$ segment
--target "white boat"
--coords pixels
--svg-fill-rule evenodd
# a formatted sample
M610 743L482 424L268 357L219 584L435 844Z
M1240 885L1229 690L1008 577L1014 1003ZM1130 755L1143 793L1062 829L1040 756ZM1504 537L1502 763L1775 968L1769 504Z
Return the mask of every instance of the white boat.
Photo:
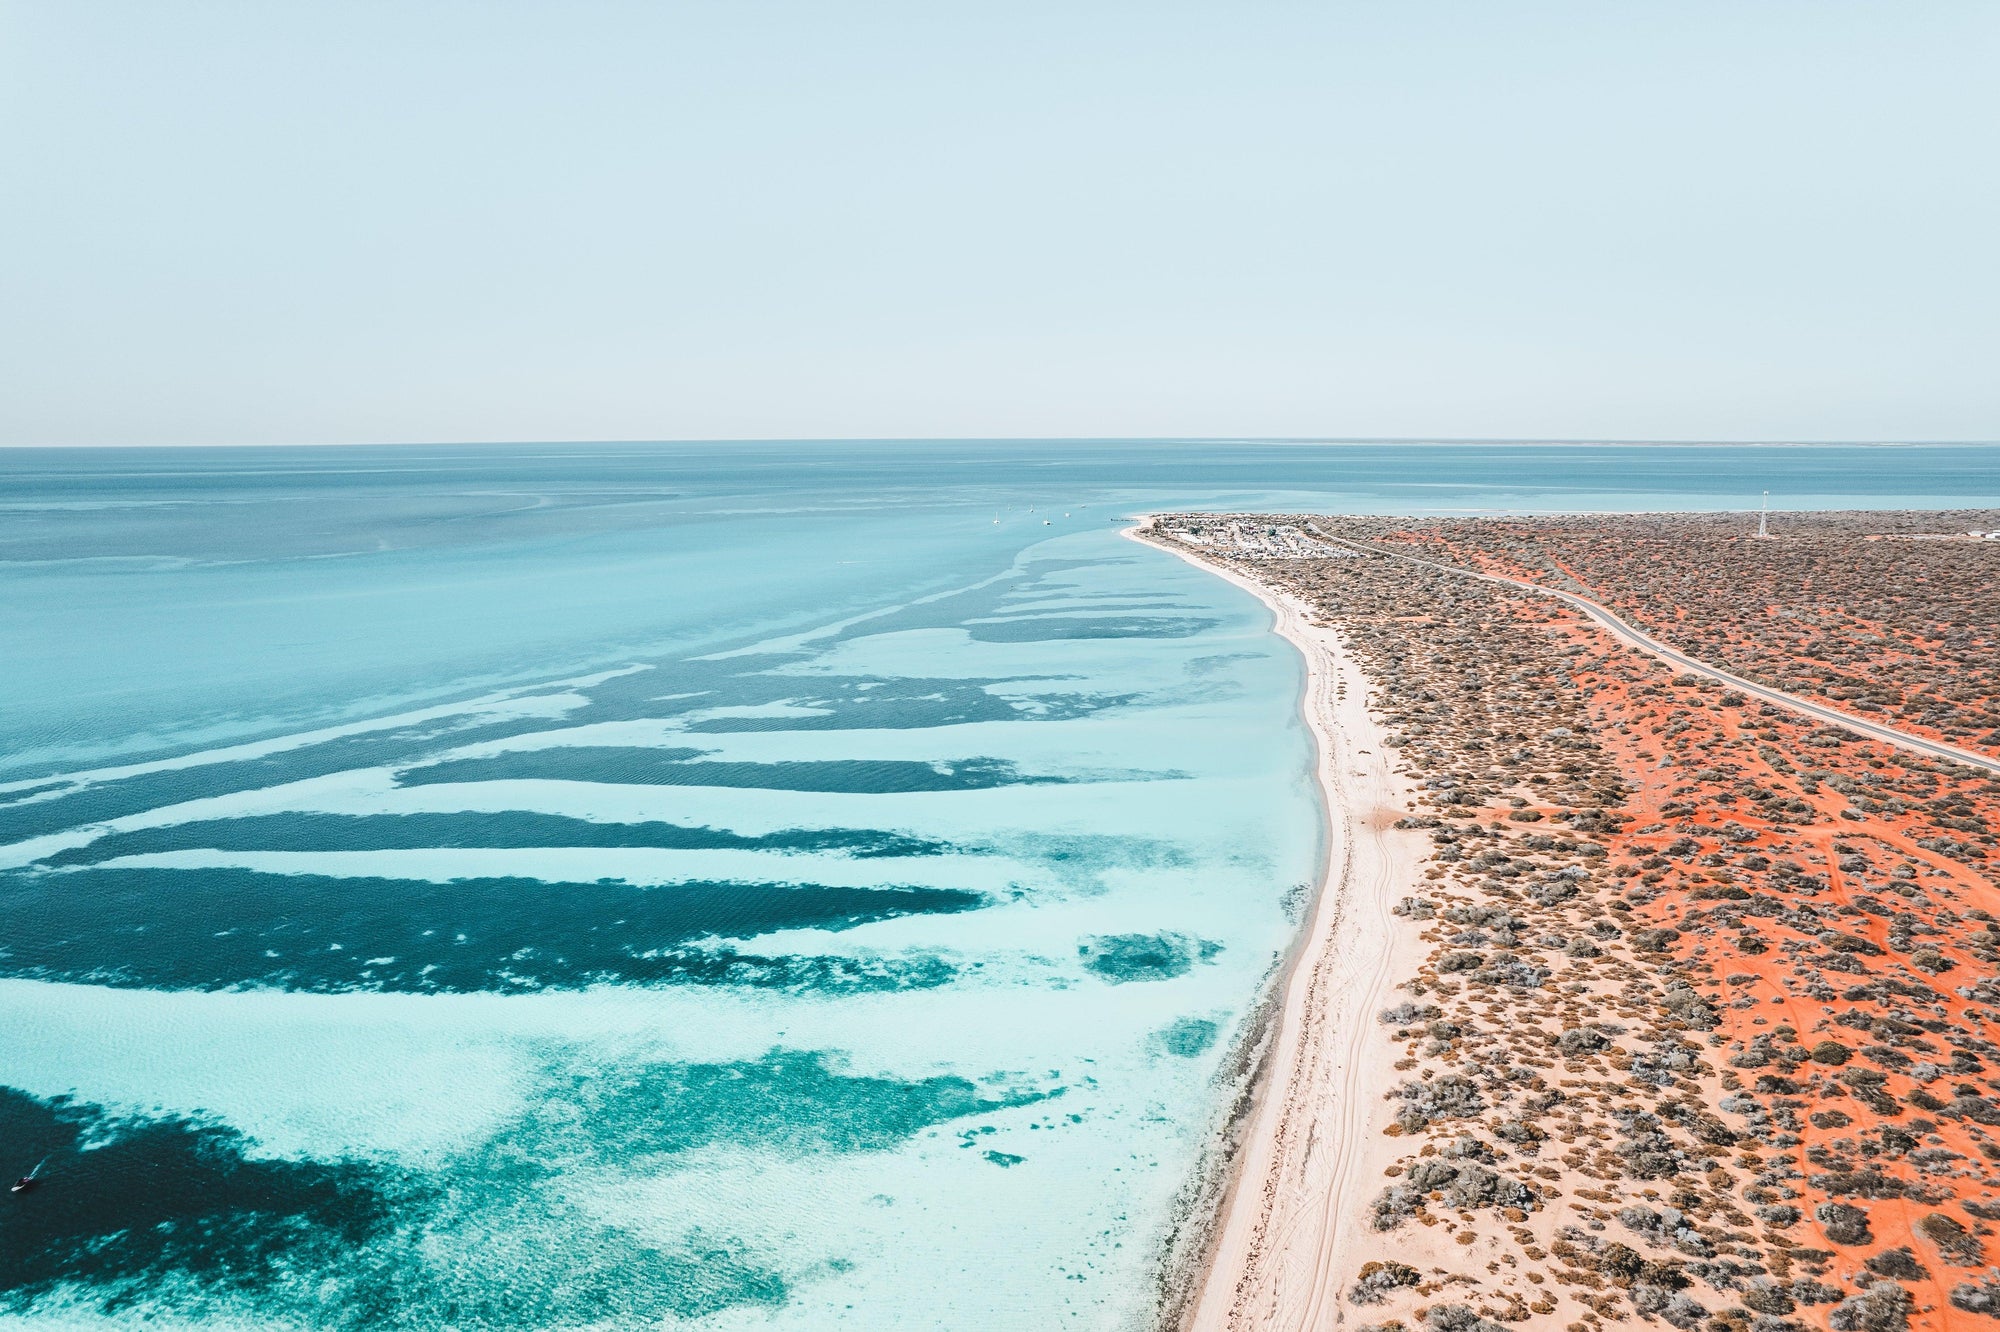
M42 1169L46 1164L46 1157L27 1174L18 1178L11 1186L10 1192L18 1194L32 1190L39 1186L39 1176Z

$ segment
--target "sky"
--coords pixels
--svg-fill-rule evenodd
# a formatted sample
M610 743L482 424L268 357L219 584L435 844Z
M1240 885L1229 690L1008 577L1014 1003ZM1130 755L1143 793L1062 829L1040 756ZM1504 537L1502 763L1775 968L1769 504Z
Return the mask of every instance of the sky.
M1138 436L1791 439L2000 439L2000 7L1989 0L1375 0L1371 3L775 0L346 0L342 3L0 0L0 444L184 444L763 437Z

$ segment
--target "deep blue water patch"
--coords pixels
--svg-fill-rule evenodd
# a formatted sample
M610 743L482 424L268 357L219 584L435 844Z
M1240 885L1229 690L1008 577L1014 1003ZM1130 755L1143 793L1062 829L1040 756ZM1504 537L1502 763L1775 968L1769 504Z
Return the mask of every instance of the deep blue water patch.
M828 760L749 762L693 759L701 751L611 747L561 747L473 758L446 760L398 772L397 780L402 786L494 780L559 780L612 784L684 786L869 794L897 794L988 789L1003 786L1058 783L1070 780L1061 776L1023 773L1010 761L984 757L937 763L908 760Z
M546 719L512 719L500 722L408 728L337 738L251 759L218 761L95 782L54 798L0 807L0 844L194 800L256 790L355 769L400 763L443 746L459 746L547 729Z
M602 822L529 811L359 815L292 813L200 821L107 834L86 845L55 852L40 863L52 866L94 865L120 857L192 849L231 851L367 851L428 849L625 848L843 853L858 858L886 858L948 854L956 849L949 844L887 831L860 829L793 829L751 836L708 827L657 822Z
M992 721L1045 721L1078 719L1132 704L1139 697L1133 693L1080 691L1039 697L1033 706L1007 699L993 690L1053 677L1006 677L955 679L841 677L830 687L819 677L813 677L813 696L799 697L797 677L779 677L771 699L824 710L810 715L706 717L689 721L684 729L690 734L721 734L750 732L918 729Z
M727 1238L693 1231L664 1247L585 1214L565 1200L548 1165L523 1151L517 1134L429 1174L347 1161L275 1160L249 1153L247 1140L229 1127L163 1114L119 1116L60 1097L48 1100L0 1087L0 1167L17 1175L43 1160L40 1188L7 1198L0 1212L0 1311L26 1315L45 1299L144 1321L163 1312L193 1324L209 1320L374 1330L578 1328L700 1317L734 1305L777 1306L790 1297L787 1279ZM493 1235L532 1238L494 1249Z
M662 659L644 671L617 676L577 690L588 702L566 714L564 724L581 726L621 721L685 718L689 734L771 731L814 731L864 729L917 729L982 721L1057 719L1054 713L1028 713L993 690L1016 682L1018 677L952 677L798 674L787 669L817 658L818 646L802 651L764 653L716 659ZM909 608L893 617L868 621L826 638L828 644L902 628L958 628L959 616L943 603ZM1129 701L1129 695L1075 694L1059 700L1062 716L1082 716ZM774 716L693 716L720 707L748 708L786 703L815 712ZM675 697L661 697L665 680L671 680Z
M1192 866L1196 860L1185 848L1163 840L1135 836L1102 834L1060 835L1038 834L997 840L994 847L1006 853L1059 866L1094 870L1127 869L1159 870Z
M101 1292L105 1312L115 1312L143 1284L172 1274L251 1292L270 1281L280 1265L336 1268L352 1249L380 1238L390 1228L395 1198L410 1191L409 1183L368 1165L252 1159L240 1134L223 1127L172 1117L120 1117L62 1098L42 1101L16 1089L0 1087L0 1168L11 1180L45 1159L38 1189L6 1198L0 1214L0 1306L18 1312L59 1284L80 1285Z
M558 883L516 878L470 878L451 881L271 874L239 869L107 868L0 872L0 917L10 924L0 950L0 975L138 987L213 989L250 985L313 991L379 990L400 992L527 991L598 984L727 981L704 956L678 951L693 941L713 936L740 938L788 928L841 929L910 914L966 911L986 904L981 894L956 889L696 881L649 887L620 882Z
M1088 970L1112 983L1168 980L1188 973L1196 963L1210 960L1221 952L1221 944L1169 932L1154 934L1140 933L1094 936L1079 945L1078 952Z
M657 983L722 985L821 996L920 990L941 987L958 978L960 967L932 952L908 956L860 957L809 955L763 955L726 948L671 949L633 959L628 965L628 980Z
M1180 1058L1196 1058L1212 1047L1220 1032L1219 1024L1209 1019L1184 1018L1178 1020L1155 1036L1155 1045L1163 1053Z

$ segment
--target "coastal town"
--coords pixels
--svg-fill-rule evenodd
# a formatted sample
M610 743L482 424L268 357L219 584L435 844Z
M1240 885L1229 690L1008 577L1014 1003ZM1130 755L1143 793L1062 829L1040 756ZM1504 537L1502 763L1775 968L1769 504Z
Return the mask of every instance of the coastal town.
M1188 518L1178 531L1183 542L1191 547L1216 551L1237 559L1270 560L1343 558L1354 552L1312 537L1306 520L1277 521L1264 517L1237 515L1209 515Z
M1342 1325L1377 1332L1657 1324L1711 1330L1974 1328L2000 1317L2000 791L2000 590L1985 541L1921 540L2000 528L2000 514L1978 512L1771 514L1763 541L1754 515L1636 515L1484 520L1170 515L1153 521L1150 538L1259 589L1296 635L1327 634L1355 668L1332 688L1365 695L1400 784L1380 811L1336 815L1419 843L1403 883L1373 887L1337 870L1357 853L1337 846L1323 892L1343 896L1294 966L1366 944L1338 937L1371 909L1364 893L1392 896L1391 995L1357 1032L1334 994L1293 987L1310 1012L1282 1011L1265 1039L1277 1062L1310 1063L1329 1042L1362 1065L1344 1086L1358 1112L1274 1067L1219 1234L1199 1325L1242 1329L1337 1309ZM1320 743L1357 768L1353 734L1319 720ZM1271 532L1340 552L1274 558ZM1313 1172L1314 1152L1363 1163L1373 1172ZM1255 1150L1260 1139L1307 1144L1292 1153Z

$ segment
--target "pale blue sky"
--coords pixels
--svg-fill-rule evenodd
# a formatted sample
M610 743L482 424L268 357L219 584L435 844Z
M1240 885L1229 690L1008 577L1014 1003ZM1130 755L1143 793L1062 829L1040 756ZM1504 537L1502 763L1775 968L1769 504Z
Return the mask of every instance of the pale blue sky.
M495 2L0 3L0 443L157 443L898 435L1239 435L1785 438L2000 438L2000 3L1745 0L1210 3Z

